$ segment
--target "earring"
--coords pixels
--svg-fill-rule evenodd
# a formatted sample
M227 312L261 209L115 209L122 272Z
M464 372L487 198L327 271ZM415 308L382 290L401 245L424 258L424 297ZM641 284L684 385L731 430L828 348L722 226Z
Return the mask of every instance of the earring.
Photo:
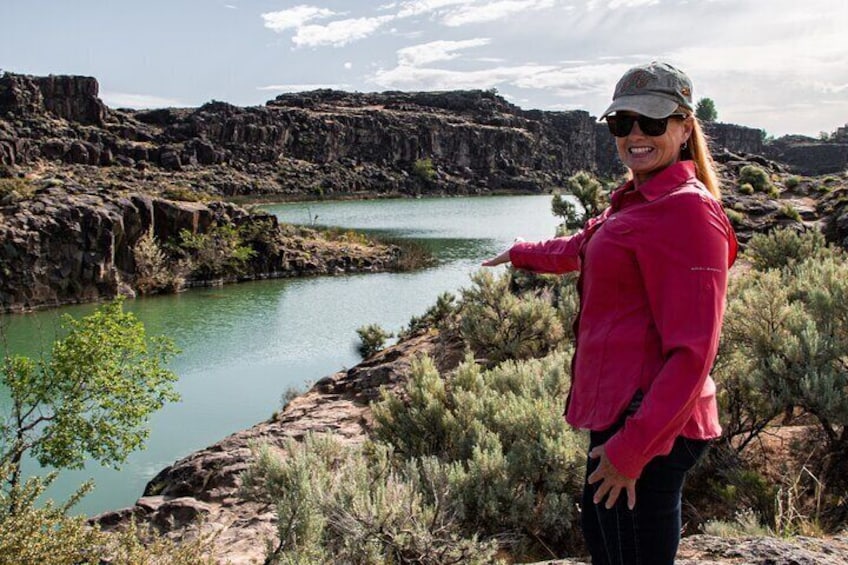
M682 151L684 151L688 149L688 139L687 141L683 141L685 142L680 147Z

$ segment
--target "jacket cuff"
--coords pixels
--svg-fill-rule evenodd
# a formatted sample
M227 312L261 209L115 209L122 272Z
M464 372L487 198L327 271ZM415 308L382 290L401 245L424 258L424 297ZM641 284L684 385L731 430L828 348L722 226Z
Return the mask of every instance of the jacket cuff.
M651 459L642 455L624 440L620 432L609 439L604 446L605 452L607 457L616 470L627 477L633 479L638 479L644 468Z

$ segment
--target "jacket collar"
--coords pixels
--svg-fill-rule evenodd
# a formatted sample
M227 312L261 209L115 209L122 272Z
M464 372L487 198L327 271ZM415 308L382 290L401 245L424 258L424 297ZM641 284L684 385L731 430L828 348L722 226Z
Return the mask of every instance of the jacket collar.
M635 189L649 202L666 195L678 187L696 178L694 161L689 160L675 162ZM614 192L611 199L616 205L623 194L634 189L634 182L630 180Z

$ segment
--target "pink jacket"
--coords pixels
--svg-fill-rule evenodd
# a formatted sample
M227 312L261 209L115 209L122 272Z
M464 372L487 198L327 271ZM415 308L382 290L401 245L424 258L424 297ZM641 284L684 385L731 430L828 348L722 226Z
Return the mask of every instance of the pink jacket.
M513 266L537 272L560 273L581 269L578 287L582 303L576 324L577 334L572 386L565 419L575 427L599 431L609 428L620 418L638 390L645 394L640 406L604 447L609 459L620 473L635 479L654 456L668 454L677 435L706 440L720 435L714 382L708 375L716 354L724 311L728 272L736 257L738 243L721 205L696 178L692 161L675 163L635 189L630 181L612 193L611 206L601 215L588 221L583 230L571 236L537 243L518 243L509 250Z

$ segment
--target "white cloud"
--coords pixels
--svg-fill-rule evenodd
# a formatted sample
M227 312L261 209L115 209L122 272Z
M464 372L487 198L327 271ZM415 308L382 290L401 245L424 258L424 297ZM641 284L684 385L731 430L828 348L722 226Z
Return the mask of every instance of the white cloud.
M442 20L445 25L455 27L475 23L481 23L501 20L514 14L553 7L555 4L555 0L502 0L480 5L465 6L446 15Z
M298 28L313 20L331 17L337 14L331 10L307 5L299 5L289 9L275 12L263 13L261 16L264 21L265 27L279 33L285 30Z
M343 66L344 66L344 68L348 70L352 69L353 65L351 62L345 62Z
M427 64L439 61L445 61L454 59L460 55L456 51L464 49L486 45L490 43L490 39L486 38L478 38L474 39L459 41L436 41L404 48L397 51L398 56L399 66L407 66L420 67Z
M191 105L175 99L143 94L116 92L110 91L101 91L99 96L108 107L115 108L123 108L144 109L174 107L187 107Z
M522 88L533 89L550 90L561 96L571 97L578 96L595 96L599 101L598 105L603 105L612 92L612 86L615 82L631 65L621 63L612 63L596 65L578 65L552 68L548 70L523 77L516 81L515 85Z
M407 66L400 66L387 70L380 70L371 78L371 82L385 89L420 90L486 89L503 83L511 84L536 74L552 70L552 67L536 65L524 65L511 67L499 67L474 71L458 71Z
M359 18L333 21L326 25L305 25L298 28L292 40L297 46L308 46L312 47L326 45L340 47L354 41L366 38L386 23L393 20L395 16L383 16L371 18Z
M609 9L614 10L622 8L636 8L644 6L650 6L659 4L659 0L610 0L608 7Z
M291 92L302 92L322 89L343 90L352 88L349 84L327 84L303 83L301 84L288 84L270 85L257 87L257 90L264 91Z
M616 10L624 8L637 8L645 6L650 6L658 4L660 0L590 0L587 4L587 10L592 11L598 9Z
M470 4L476 0L409 0L401 3L397 16L403 18L430 13L450 6Z

